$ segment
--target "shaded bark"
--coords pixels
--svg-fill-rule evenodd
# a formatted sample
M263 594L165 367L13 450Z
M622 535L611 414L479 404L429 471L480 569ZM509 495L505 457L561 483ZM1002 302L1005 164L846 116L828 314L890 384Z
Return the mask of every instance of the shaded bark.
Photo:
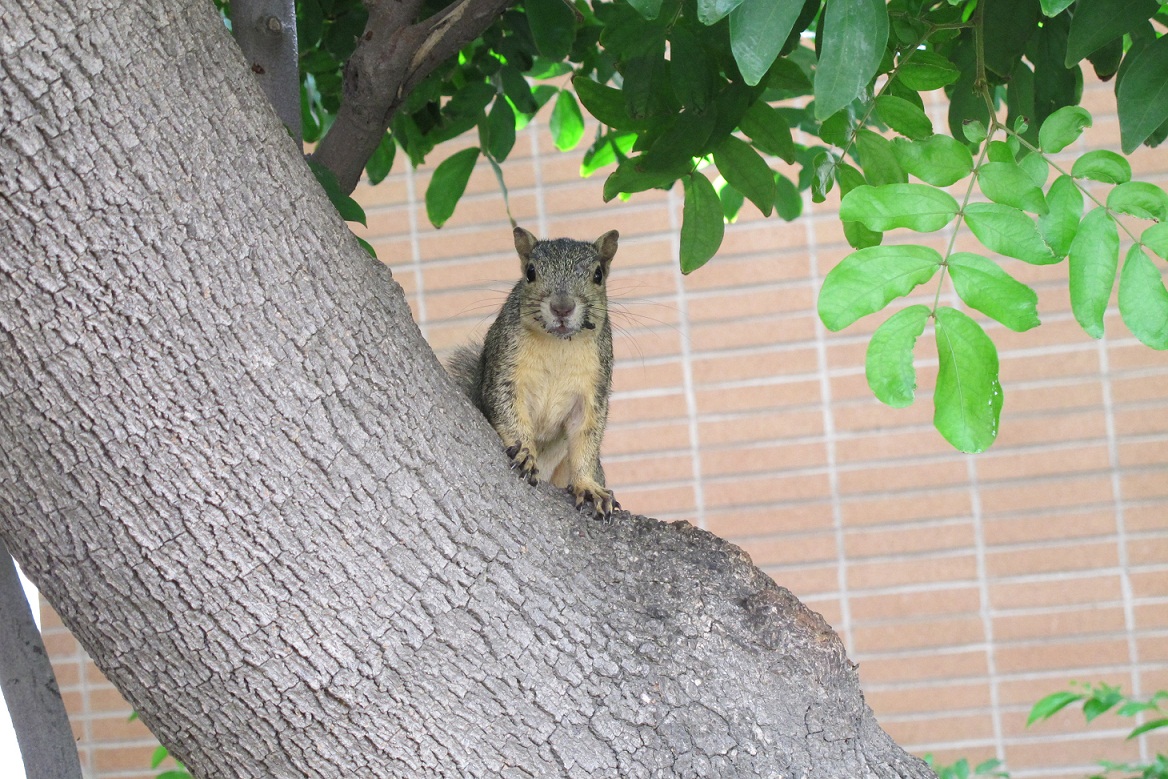
M210 5L87 2L73 9L43 0L3 0L0 18L0 410L0 534L72 631L159 737L199 776L925 777L929 769L890 742L863 701L854 668L828 625L754 567L743 552L703 531L622 513L611 526L586 520L552 488L530 488L512 476L494 433L444 377L388 270L360 251L275 119Z
M333 171L343 192L350 193L356 187L366 163L376 149L398 109L412 90L436 68L485 31L505 8L516 0L457 0L438 13L421 21L415 21L423 0L378 0L366 3L369 13L365 32L345 68L343 99L333 124L313 154L313 159Z

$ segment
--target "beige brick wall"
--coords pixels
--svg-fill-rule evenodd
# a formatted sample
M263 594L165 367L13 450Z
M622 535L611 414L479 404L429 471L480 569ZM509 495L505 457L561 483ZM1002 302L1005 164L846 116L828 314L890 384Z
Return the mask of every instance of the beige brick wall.
M941 757L1004 758L1016 777L1083 777L1092 761L1168 750L1165 737L1124 746L1114 721L1099 721L1085 735L1073 716L1028 731L1023 724L1031 702L1073 679L1109 681L1145 693L1168 687L1168 357L1137 344L1112 308L1104 341L1089 340L1070 316L1064 266L1037 268L1006 260L1009 271L1038 288L1043 327L1022 335L988 325L999 347L1006 398L1000 439L988 453L973 458L953 451L932 428L929 392L936 366L927 337L918 350L921 392L914 408L890 410L871 398L862 371L866 338L880 317L831 335L814 316L819 281L848 251L835 215L835 194L794 223L759 217L748 203L715 260L688 279L678 273L675 261L682 203L677 193L638 193L627 203L601 203L602 176L578 179L579 153L557 154L545 129L537 122L523 132L505 169L514 218L539 235L593 239L612 227L622 232L609 289L615 299L617 367L604 464L624 507L664 519L685 518L741 544L764 570L826 616L847 643L881 723L908 749ZM367 236L405 290L421 329L440 354L484 331L518 273L502 199L487 165L477 170L455 215L440 232L428 227L422 198L434 164L471 141L449 143L419 172L398 169L384 185L357 192L369 213ZM150 741L139 725L128 725L107 687L52 621L45 623L88 765L101 777L145 777ZM1118 145L1118 131L1108 87L1095 86L1083 101L1096 113L1096 125L1071 152ZM1168 184L1168 156L1144 148L1132 160L1145 179ZM932 287L918 297L931 303Z

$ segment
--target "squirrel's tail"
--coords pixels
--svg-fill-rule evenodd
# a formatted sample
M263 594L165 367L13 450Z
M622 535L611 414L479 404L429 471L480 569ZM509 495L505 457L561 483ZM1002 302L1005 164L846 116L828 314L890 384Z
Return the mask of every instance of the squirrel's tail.
M476 395L481 384L482 372L481 355L482 349L481 345L459 347L447 360L445 366L447 372L467 397L478 406L479 399Z

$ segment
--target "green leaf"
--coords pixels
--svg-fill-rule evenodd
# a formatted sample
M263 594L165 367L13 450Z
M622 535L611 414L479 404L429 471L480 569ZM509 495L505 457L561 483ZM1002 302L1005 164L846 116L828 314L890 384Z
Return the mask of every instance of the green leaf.
M625 109L625 98L621 91L577 75L571 80L576 93L585 109L602 124L618 129L627 130L635 130L644 127L643 123L633 121Z
M382 137L377 148L366 164L365 170L371 185L376 185L387 177L392 168L396 151L396 144L391 133L386 132Z
M1151 720L1140 725L1133 729L1131 733L1127 736L1125 740L1130 740L1138 737L1150 731L1168 727L1168 718L1160 718L1162 719ZM1157 347L1162 349L1166 347Z
M426 191L425 198L428 218L435 228L441 228L452 215L459 200L464 192L481 151L478 147L472 147L455 153L438 165L434 172Z
M644 18L651 21L656 19L660 11L662 0L628 0L629 4Z
M569 55L575 36L576 19L575 12L562 0L525 0L526 18L539 53L550 60L562 60Z
M913 139L925 139L933 134L932 122L924 112L914 104L902 98L890 95L883 95L876 98L875 105L876 113L879 119L900 134Z
M903 85L914 92L922 92L940 89L955 82L960 76L960 72L950 60L936 53L924 51L914 51L911 57L902 62L897 79Z
M712 25L727 15L737 7L744 0L697 0L698 20L705 25Z
M1053 181L1046 198L1048 212L1039 218L1039 233L1057 257L1065 257L1077 232L1082 213L1084 201L1082 192L1069 176L1064 175Z
M169 752L165 746L159 745L153 751L150 764L150 769L155 769L169 756Z
M1107 198L1107 207L1114 211L1136 217L1150 219L1160 222L1168 221L1168 194L1153 184L1137 181L1130 181L1113 187Z
M1130 154L1154 133L1168 118L1168 79L1163 78L1168 69L1168 37L1160 37L1133 56L1129 55L1130 65L1125 61L1117 87L1116 98L1121 134L1121 149L1126 154Z
M1159 3L1155 0L1080 0L1075 6L1068 36L1065 66L1069 68L1107 43L1133 31L1140 23L1144 22L1159 10Z
M1084 178L1111 184L1125 183L1131 180L1132 170L1129 162L1122 156L1112 151L1106 150L1097 150L1086 153L1074 161L1072 168L1071 175L1077 178Z
M1027 285L1017 281L997 264L979 255L966 252L959 252L948 257L949 272L958 295L970 307L992 318L1013 331L1022 332L1038 326L1040 322L1037 312L1037 293Z
M870 230L860 222L850 221L843 221L842 225L846 242L854 249L861 249L881 245L883 238L883 233Z
M583 137L584 127L583 117L575 98L568 90L561 90L555 102L549 122L549 128L553 136L554 142L558 150L565 151L575 148Z
M1040 4L1044 15L1048 17L1054 17L1060 13L1075 2L1075 0L1040 0Z
M705 111L715 96L715 81L718 71L713 60L696 35L686 26L678 25L673 28L669 35L670 67L670 82L677 100L686 108L692 108L699 111Z
M1069 252L1069 284L1072 308L1076 319L1087 333L1096 339L1102 337L1104 330L1104 315L1114 284L1118 260L1119 241L1117 225L1106 209L1096 208L1083 219Z
M1069 705L1085 698L1084 694L1061 691L1044 697L1034 704L1026 722L1027 727L1039 720L1046 720Z
M1092 126L1092 118L1090 113L1082 107L1073 105L1060 108L1049 115L1043 122L1039 132L1039 141L1041 149L1048 153L1056 153L1072 143L1079 137L1084 129Z
M982 244L991 251L1035 265L1053 264L1059 261L1048 244L1044 241L1031 217L1014 207L993 203L972 203L966 206L964 213L967 225Z
M913 349L917 340L924 331L931 311L926 305L915 305L898 312L885 321L873 334L866 351L865 371L868 384L877 399L894 408L908 407L914 400L916 385L916 374L913 363Z
M772 0L743 0L730 14L730 37L732 53L745 82L751 86L757 85L770 69L787 39L802 9L802 4L798 2L776 2Z
M1168 222L1162 222L1151 226L1144 230L1140 237L1140 241L1147 248L1162 258L1168 259Z
M845 148L850 143L850 139L853 119L849 110L841 109L821 123L818 132L819 138L825 142L839 148Z
M619 194L629 194L657 188L667 188L688 171L660 168L648 169L641 165L643 156L623 160L612 173L606 178L602 194L603 202L608 202Z
M752 139L756 147L761 151L778 157L789 163L795 163L795 148L790 127L780 113L765 102L760 100L753 103L740 120L739 128Z
M508 101L500 95L495 101L487 118L486 151L491 158L497 161L505 160L514 145L516 137L516 119L515 114Z
M682 179L684 197L682 225L680 235L680 263L682 272L688 274L704 265L717 251L724 236L724 218L720 199L709 179L699 172L694 172Z
M1049 175L1050 167L1041 153L1031 153L1022 158L1018 163L1019 167L1027 174L1033 184L1040 188L1045 187Z
M829 330L838 331L862 317L880 310L897 297L906 295L916 287L932 278L942 263L941 255L935 250L928 247L913 245L875 246L861 249L847 256L826 275L818 299L818 311L820 318Z
M309 159L308 163L310 168L331 202L345 221L354 221L366 225L366 216L361 206L346 193L342 191L335 175L331 170L316 161Z
M935 332L939 365L934 397L934 426L953 446L963 452L974 453L985 451L996 439L1003 397L998 375L999 365L996 347L977 322L958 310L940 306L935 314Z
M978 169L978 183L983 193L993 202L1002 204L1039 214L1047 214L1048 208L1041 190L1033 182L1029 175L1015 163L987 162Z
M898 163L892 144L889 140L869 130L862 129L857 132L856 143L861 166L869 183L876 185L907 182L907 175Z
M846 221L859 221L872 230L885 231L897 228L906 228L922 232L930 232L941 229L952 221L959 208L957 201L945 191L922 184L910 184L905 183L879 186L860 186L847 193L841 200L840 219Z
M968 119L963 122L962 127L963 134L969 142L978 145L987 138L987 128L983 122L973 119Z
M979 3L984 19L984 57L986 67L994 73L1004 78L1009 76L1037 29L1040 15L1038 0L983 0Z
M1168 350L1168 293L1159 269L1137 244L1129 249L1121 274L1118 299L1120 312L1126 326L1145 345L1158 350Z
M778 216L784 220L790 222L802 215L803 205L802 196L794 183L780 173L775 173L776 192L775 209Z
M589 176L597 170L625 158L631 151L637 138L637 134L616 131L606 133L594 142L585 153L582 161L580 173L583 178Z
M892 143L892 151L900 166L910 174L934 186L950 186L970 174L973 166L973 159L968 147L949 136L937 134L923 141L908 141L902 138L895 138Z
M722 176L733 186L745 195L764 215L769 216L773 208L775 196L774 173L763 159L750 145L732 135L726 137L715 149L713 153L714 162Z
M827 3L822 25L822 45L814 85L815 117L821 120L846 106L862 93L876 73L884 53L889 31L888 12L883 0L833 0Z
M734 223L745 201L743 194L722 179L720 187L716 182L715 187L721 201L724 219L728 223Z

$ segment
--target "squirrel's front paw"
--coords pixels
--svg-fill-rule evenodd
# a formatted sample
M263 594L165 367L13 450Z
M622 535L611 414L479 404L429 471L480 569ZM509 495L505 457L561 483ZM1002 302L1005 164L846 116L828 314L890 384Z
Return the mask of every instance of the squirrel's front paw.
M619 509L620 505L614 498L612 491L593 482L579 485L569 485L568 489L575 499L575 505L577 509L583 508L585 502L591 503L593 513L596 517L608 522L611 518L614 509Z
M516 443L505 450L507 455L512 461L511 469L517 469L521 478L525 479L532 486L537 484L537 477L539 472L536 466L536 456L526 447Z

